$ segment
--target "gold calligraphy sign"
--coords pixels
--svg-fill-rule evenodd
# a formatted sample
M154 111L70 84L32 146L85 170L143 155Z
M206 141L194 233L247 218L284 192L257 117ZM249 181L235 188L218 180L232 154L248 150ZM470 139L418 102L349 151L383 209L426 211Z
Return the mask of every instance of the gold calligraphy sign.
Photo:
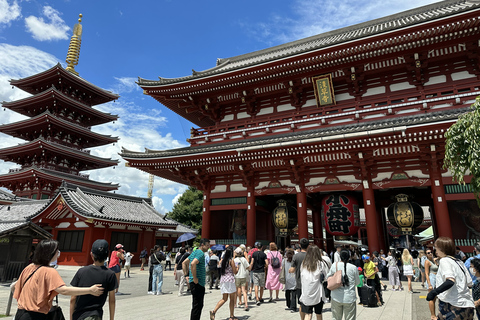
M335 99L332 78L331 74L324 74L326 75L317 76L312 78L312 81L314 88L315 95L317 103L317 107L331 105L336 105Z

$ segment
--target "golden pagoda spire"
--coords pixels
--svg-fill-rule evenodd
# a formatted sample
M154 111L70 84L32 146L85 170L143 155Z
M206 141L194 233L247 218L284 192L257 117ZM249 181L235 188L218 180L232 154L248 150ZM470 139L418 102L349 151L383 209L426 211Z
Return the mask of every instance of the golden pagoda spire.
M74 25L73 31L73 35L72 35L69 47L67 54L66 62L68 63L66 70L76 75L78 75L74 68L78 63L80 51L82 31L82 25L80 24L82 20L82 14L79 15L78 23Z

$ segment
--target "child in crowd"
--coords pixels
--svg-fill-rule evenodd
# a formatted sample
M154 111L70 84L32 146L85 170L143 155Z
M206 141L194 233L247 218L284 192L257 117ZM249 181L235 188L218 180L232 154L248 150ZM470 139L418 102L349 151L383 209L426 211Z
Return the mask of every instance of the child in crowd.
M126 278L128 273L128 277L130 278L130 275L131 261L134 256L132 253L128 252L127 252L125 256L125 268L124 277Z
M360 296L360 288L364 286L364 278L365 278L363 274L363 269L360 267L358 267L358 271L360 280L360 282L357 286L357 291L359 298ZM358 303L361 304L361 302Z

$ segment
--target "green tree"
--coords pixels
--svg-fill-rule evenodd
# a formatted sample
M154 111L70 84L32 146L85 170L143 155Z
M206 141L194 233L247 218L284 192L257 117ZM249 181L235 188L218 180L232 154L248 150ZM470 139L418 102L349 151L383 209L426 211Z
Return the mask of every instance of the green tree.
M448 169L452 172L454 180L461 184L465 184L464 175L471 175L470 187L476 198L479 206L480 206L480 116L480 97L479 95L471 106L472 111L460 116L457 122L448 129L445 135L446 139L445 152L444 167Z
M201 234L202 219L203 203L203 192L198 190L193 187L189 187L182 195L178 200L177 203L173 206L172 211L167 213L168 217L175 220L180 223L194 228L199 230L198 236Z

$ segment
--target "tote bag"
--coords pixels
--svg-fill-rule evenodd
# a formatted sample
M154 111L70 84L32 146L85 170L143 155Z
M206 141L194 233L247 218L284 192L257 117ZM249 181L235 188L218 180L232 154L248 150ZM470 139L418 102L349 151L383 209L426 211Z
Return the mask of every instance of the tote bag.
M327 280L327 288L332 291L336 289L337 289L343 285L342 277L342 273L341 270L338 270L338 261L336 264L336 271L333 276L329 277Z

